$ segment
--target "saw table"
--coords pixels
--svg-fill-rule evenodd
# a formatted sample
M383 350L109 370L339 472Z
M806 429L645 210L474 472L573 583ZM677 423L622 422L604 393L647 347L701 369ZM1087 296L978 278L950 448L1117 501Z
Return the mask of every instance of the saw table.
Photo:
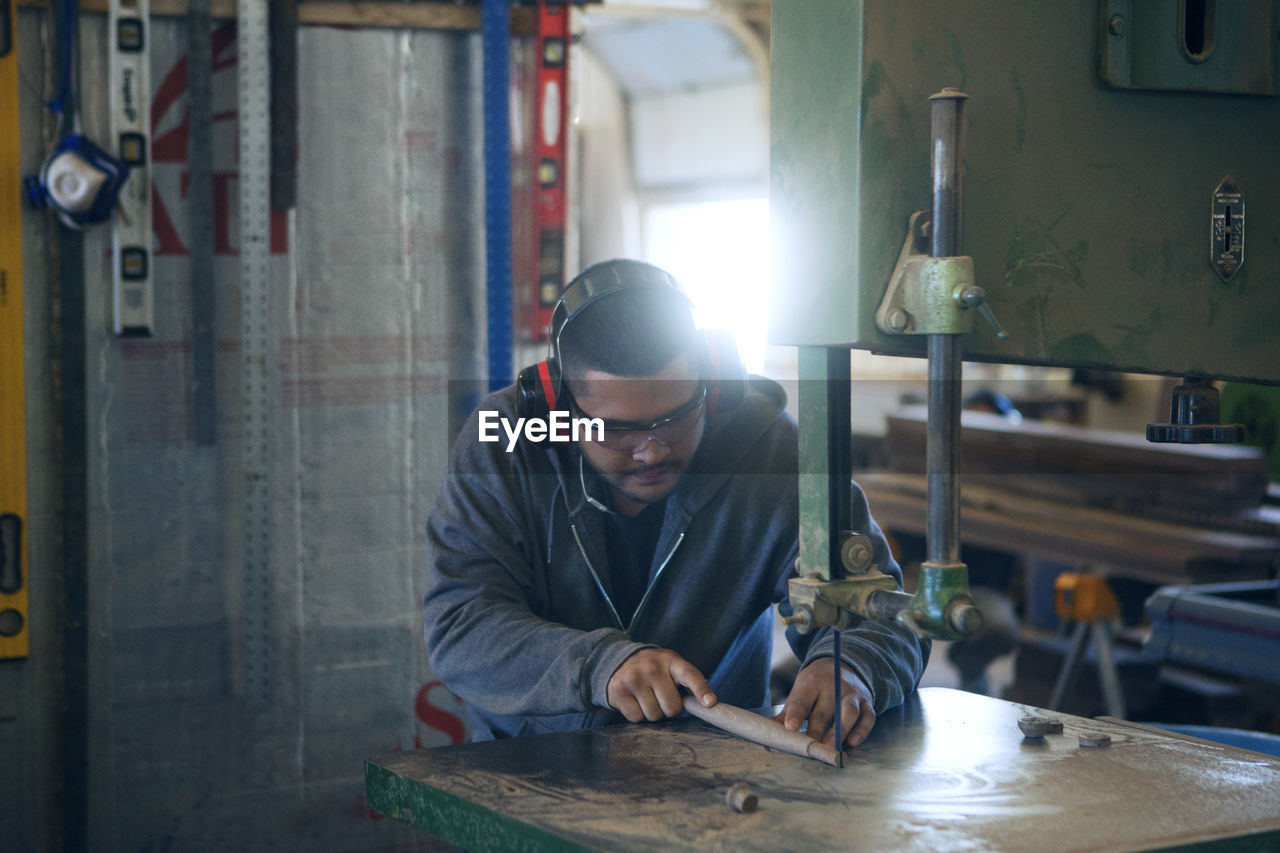
M953 690L928 687L880 718L868 741L847 753L845 769L768 750L687 718L652 724L618 726L383 755L366 763L367 798L371 808L471 850L648 851L656 849L739 850L991 850L1280 849L1280 759L1129 724L1043 712L1064 722L1064 732L1025 740L1016 723L1035 708ZM758 796L758 810L740 815L726 806L726 790L741 780ZM1109 734L1110 747L1079 747L1079 735Z

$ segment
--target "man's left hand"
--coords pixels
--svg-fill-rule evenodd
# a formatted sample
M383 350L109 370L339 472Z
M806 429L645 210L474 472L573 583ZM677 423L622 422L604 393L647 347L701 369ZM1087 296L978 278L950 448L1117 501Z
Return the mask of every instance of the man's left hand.
M808 721L807 733L812 737L834 747L836 735L832 725L834 714L834 658L821 658L811 663L800 671L781 713L776 717L789 731L798 731L804 722ZM871 691L856 672L841 663L842 678L841 703L842 742L848 746L856 746L865 740L876 720Z

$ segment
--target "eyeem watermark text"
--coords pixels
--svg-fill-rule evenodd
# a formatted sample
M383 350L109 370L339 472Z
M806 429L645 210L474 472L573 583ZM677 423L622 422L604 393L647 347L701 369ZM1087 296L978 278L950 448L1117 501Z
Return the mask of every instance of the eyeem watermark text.
M604 421L600 418L570 417L569 411L553 410L546 419L534 417L517 419L514 425L496 410L481 410L479 414L479 442L497 442L501 440L499 429L507 436L506 452L512 452L521 436L532 442L576 442L580 440L604 440Z

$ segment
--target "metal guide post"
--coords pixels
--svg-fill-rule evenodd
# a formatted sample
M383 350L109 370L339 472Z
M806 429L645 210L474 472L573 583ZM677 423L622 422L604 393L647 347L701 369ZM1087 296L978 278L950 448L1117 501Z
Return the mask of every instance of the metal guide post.
M241 409L244 496L243 503L243 651L242 690L247 701L263 705L270 699L273 671L271 635L272 601L271 469L274 419L272 379L277 363L272 347L270 267L270 185L268 8L266 0L238 0L238 50L240 285L242 394Z
M908 610L915 625L943 638L954 639L979 629L982 617L968 593L967 568L960 560L960 481L959 476L962 336L954 332L928 335L927 531L926 554L915 602ZM935 258L958 257L963 243L965 102L967 95L950 87L931 97L931 144L932 194L930 255Z
M27 517L26 482L25 399L21 203L19 159L19 80L17 60L15 0L0 0L0 125L8 129L0 135L0 659L25 657L28 652L28 607L25 529Z
M111 133L118 157L129 165L130 172L121 189L116 217L113 222L113 333L122 336L150 336L153 331L152 242L150 199L151 191L149 48L149 0L109 0L109 62Z
M927 452L928 488L927 557L930 564L959 564L959 458L962 339L958 334L931 334L928 339L928 419ZM933 188L930 254L934 257L959 256L963 237L963 187L964 95L952 89L932 97L932 137L931 141Z

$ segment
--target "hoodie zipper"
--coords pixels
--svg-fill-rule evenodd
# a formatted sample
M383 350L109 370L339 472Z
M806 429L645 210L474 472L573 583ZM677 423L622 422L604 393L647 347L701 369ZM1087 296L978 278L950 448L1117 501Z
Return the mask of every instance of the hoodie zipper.
M584 559L597 587L606 601L620 629L626 632L626 628L619 616L612 600L605 589L595 568L583 545L579 534L576 525L571 522L570 526L573 537Z
M620 628L629 634L630 629L639 613L650 596L651 592L685 537L685 533L681 532L672 548L663 561L632 615L631 622L624 626L622 621L611 598L607 592L592 562L583 545L575 523L570 524L573 537L595 583L604 598Z
M681 532L671 550L661 564L652 581L648 586L640 602L633 613L631 621L627 628L628 634L640 611L648 599L652 590L657 584L659 579L685 537L685 533Z

